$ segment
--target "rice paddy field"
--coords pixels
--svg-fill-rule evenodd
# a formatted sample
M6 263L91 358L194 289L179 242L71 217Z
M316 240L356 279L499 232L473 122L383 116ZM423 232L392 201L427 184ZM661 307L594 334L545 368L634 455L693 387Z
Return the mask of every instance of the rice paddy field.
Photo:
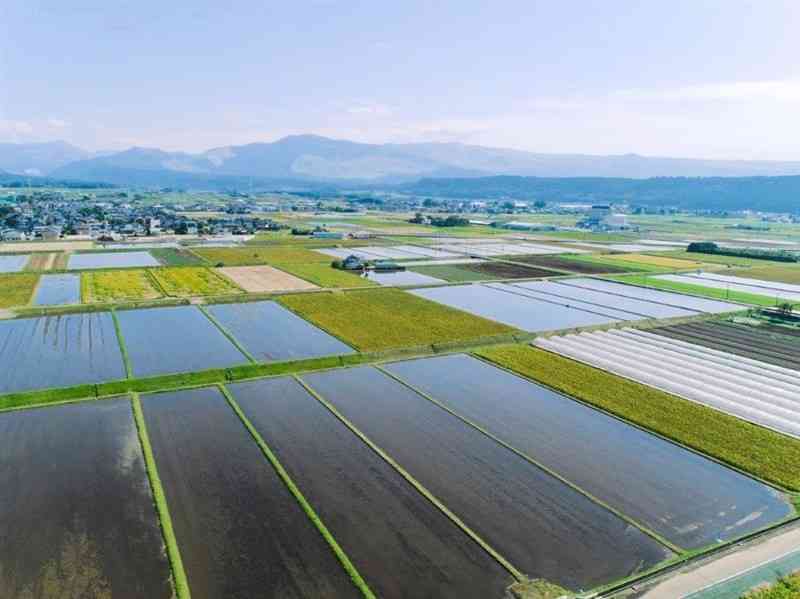
M134 269L119 272L111 271L85 272L81 274L81 295L84 303L107 303L154 299L162 296L147 271Z
M279 302L294 312L357 349L363 351L374 351L439 343L458 342L511 333L513 328L446 307L399 290L389 289L368 290L334 293L297 295L280 297Z
M149 252L160 264L168 266L199 266L204 264L204 261L198 256L188 249L167 247L169 248L158 248L150 249Z
M40 277L38 283L33 302L37 306L45 306L75 304L80 303L81 299L81 280L79 274L45 274Z
M254 266L223 267L216 270L246 292L255 293L317 289L317 286L305 280L273 267L265 265Z
M106 252L78 253L72 254L69 258L67 266L69 270L102 269L117 268L146 267L158 266L159 262L147 251L117 251L115 252Z
M676 270L685 269L695 269L701 267L703 263L698 261L681 259L666 256L631 253L629 254L617 254L605 256L605 259L613 261L631 262L637 265L644 265Z
M774 282L800 285L800 265L775 265L773 266L754 266L750 268L738 270L734 270L728 273L729 275L768 282Z
M449 282L470 282L484 280L488 277L472 270L470 270L459 264L438 264L434 263L429 265L413 266L409 270L431 277Z
M267 247L249 246L245 248L195 248L191 250L212 265L233 266L267 264L296 264L319 263L329 263L331 258L322 253L301 247L283 246Z
M545 268L572 273L592 275L593 274L609 274L626 272L630 272L632 268L631 266L597 263L586 260L580 260L580 256L571 254L563 255L546 255L516 256L509 258L515 262L519 262Z
M382 272L368 272L365 277L368 280L383 286L414 286L435 285L444 283L445 281L428 275L413 271L407 270L402 271Z
M39 275L35 274L22 273L18 274L0 274L0 309L26 305L30 302L39 280Z
M5 273L18 272L24 269L30 257L29 255L18 255L12 254L10 255L0 255L0 273Z
M369 286L374 286L375 283L361 276L339 269L332 268L329 264L315 263L306 264L280 263L279 268L284 271L309 282L317 286L325 288L349 288Z
M166 268L155 269L150 272L156 283L165 295L175 297L188 297L210 295L222 295L242 293L240 289L229 280L217 274L211 269L203 267L170 267Z
M710 284L699 279L683 278L674 279L657 276L637 275L618 275L611 278L617 281L634 285L667 291L672 291L689 295L693 295L763 307L771 307L779 304L780 300L761 293L745 292L737 289L733 286Z

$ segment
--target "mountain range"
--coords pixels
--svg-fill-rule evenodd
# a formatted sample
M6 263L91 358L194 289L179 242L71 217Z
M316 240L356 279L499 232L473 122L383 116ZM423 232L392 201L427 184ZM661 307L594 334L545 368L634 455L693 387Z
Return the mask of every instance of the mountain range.
M276 182L351 184L408 184L423 179L462 179L503 175L534 177L610 177L638 179L657 177L732 177L800 175L800 162L718 160L648 157L635 154L613 155L551 154L450 143L368 144L309 135L294 135L272 142L215 148L201 153L169 152L158 149L134 147L120 152L92 153L62 141L31 144L0 143L0 169L14 174L45 175L61 179L95 180L127 186L162 186L177 185L191 188L235 186L247 182L261 184Z

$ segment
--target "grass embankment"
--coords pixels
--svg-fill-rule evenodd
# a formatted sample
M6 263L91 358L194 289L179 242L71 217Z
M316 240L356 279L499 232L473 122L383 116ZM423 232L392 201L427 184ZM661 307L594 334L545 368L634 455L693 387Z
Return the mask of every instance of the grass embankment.
M741 599L796 599L800 598L800 573L794 573L780 579L774 584L766 588L761 588L747 592Z
M332 258L321 253L302 247L273 246L267 247L250 246L246 248L199 248L192 251L204 259L210 264L229 266L269 264L302 264L331 262Z
M145 270L128 270L87 272L81 273L81 295L83 303L106 303L124 301L147 300L159 298L163 296L154 285L152 280Z
M331 548L354 584L366 599L376 599L376 597L354 565L322 520L307 500L266 442L244 413L227 388L220 386L220 390L232 408L261 450L264 455L305 513Z
M0 274L0 309L27 305L30 301L39 279L39 275L30 273L11 273L7 274Z
M134 418L141 446L152 493L167 551L173 576L173 581L177 599L190 599L190 591L172 522L166 498L158 472L143 413L138 395L133 395L132 400L132 406Z
M559 599L573 596L571 592L557 585L542 579L534 579L520 582L513 584L509 589L512 596L516 599Z
M162 264L168 266L196 266L203 265L204 261L198 256L186 249L174 248L157 248L149 250L152 256Z
M352 273L338 269L334 269L328 264L321 263L301 264L283 263L277 265L277 268L321 287L330 288L349 288L356 287L373 286L378 285L374 282Z
M778 282L790 284L800 284L800 264L792 265L756 266L750 268L733 270L725 274L736 276L757 279L768 282Z
M158 286L166 295L174 297L186 297L210 295L221 295L241 293L243 292L231 282L215 273L211 269L203 267L169 267L149 270L149 272Z
M412 267L408 270L450 282L467 282L485 280L489 278L487 275L467 269L458 265L432 265L428 266L418 266Z
M782 302L773 296L756 294L720 288L704 286L700 284L692 284L656 278L644 275L615 275L607 278L624 283L629 283L668 291L672 291L711 298L725 301L728 300L751 305L766 307L776 306Z
M758 477L794 491L800 490L800 441L780 434L707 407L554 354L541 349L520 345L505 345L478 350L476 354L488 360L611 413Z
M366 351L378 351L394 348L463 341L476 338L513 333L516 329L423 299L397 289L376 289L341 293L322 293L282 296L278 300L283 305L359 350Z

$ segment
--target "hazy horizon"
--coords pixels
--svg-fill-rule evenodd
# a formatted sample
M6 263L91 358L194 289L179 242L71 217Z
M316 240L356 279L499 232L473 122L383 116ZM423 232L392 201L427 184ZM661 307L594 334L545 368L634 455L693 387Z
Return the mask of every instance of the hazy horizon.
M92 1L62 3L10 1L0 8L0 142L31 142L61 139L87 150L117 151L134 146L195 153L216 147L274 141L287 135L310 134L369 143L448 142L549 153L755 160L800 160L800 126L794 110L800 97L800 40L794 33L800 6L791 2L709 1L638 5L632 2L504 2L491 7L476 1L390 6L322 1L265 7L259 3L243 2L230 9L211 2L156 3L148 0L114 6Z

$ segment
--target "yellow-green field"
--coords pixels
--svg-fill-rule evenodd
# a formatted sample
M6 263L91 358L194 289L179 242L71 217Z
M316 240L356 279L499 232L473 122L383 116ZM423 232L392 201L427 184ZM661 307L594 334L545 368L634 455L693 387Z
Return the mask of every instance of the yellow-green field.
M604 259L616 261L630 262L636 264L642 264L670 269L690 269L702 267L702 263L694 260L687 260L663 256L640 254L632 253L630 254L608 255Z
M277 300L290 309L358 349L364 351L376 351L396 348L462 341L514 332L511 327L471 315L415 296L396 289L377 289L373 290L332 293L319 293L285 296Z
M135 270L128 269L114 271L84 272L81 276L81 295L83 303L100 303L154 299L162 296L145 270Z
M274 264L289 263L328 263L332 261L332 257L300 247L277 246L267 247L250 246L242 248L201 248L192 250L213 265L235 266L242 265Z
M343 270L332 268L329 264L280 264L279 268L284 271L310 282L321 287L334 288L343 288L367 286L375 286L376 283L368 279L363 278Z
M776 264L767 266L755 266L726 273L731 275L776 282L781 282L789 284L800 284L800 264Z
M211 269L203 267L173 267L154 269L150 272L156 282L168 296L179 297L185 297L209 295L219 295L241 293L243 292L231 282L215 273Z
M38 274L21 273L23 274L0 274L0 308L8 308L18 306L23 306L28 304L32 296L39 278Z

